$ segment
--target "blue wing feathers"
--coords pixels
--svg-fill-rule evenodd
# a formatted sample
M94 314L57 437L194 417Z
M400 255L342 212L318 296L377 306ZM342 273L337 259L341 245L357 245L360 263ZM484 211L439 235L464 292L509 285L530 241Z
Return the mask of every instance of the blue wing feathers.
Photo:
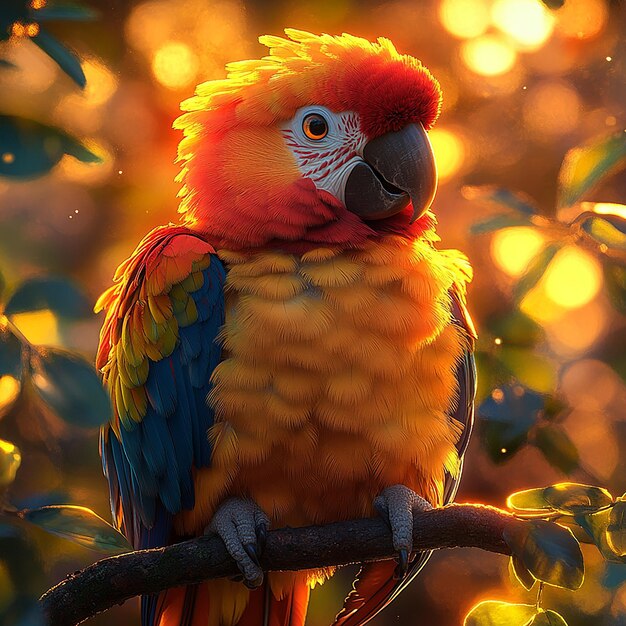
M207 432L213 423L213 413L207 403L211 374L221 358L221 348L216 340L224 319L224 293L225 271L218 258L212 254L210 266L204 270L201 287L190 294L198 311L197 321L185 327L180 327L177 345L170 356L159 361L151 361L145 387L148 403L146 413L140 423L131 422L131 428L120 427L121 442L111 430L102 436L101 445L103 468L109 482L114 518L118 502L125 516L122 529L137 549L165 545L170 539L173 515L183 509L193 509L194 499L192 468L210 465L211 452ZM142 612L148 617L154 609L148 597Z

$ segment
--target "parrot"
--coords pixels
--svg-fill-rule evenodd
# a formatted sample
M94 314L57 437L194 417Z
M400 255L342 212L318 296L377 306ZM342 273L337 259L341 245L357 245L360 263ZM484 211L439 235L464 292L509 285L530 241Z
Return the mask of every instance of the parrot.
M101 430L99 446L115 524L135 549L155 548L207 534L219 535L241 574L141 597L142 626L304 626L311 588L331 577L336 568L264 573L259 560L268 530L382 516L390 530L395 558L363 564L333 626L360 626L372 618L400 593L425 565L430 553L412 550L413 514L447 504L455 497L473 422L476 379L473 352L476 334L465 300L473 268L460 251L440 248L432 206L437 186L437 170L429 133L441 111L442 93L438 81L418 59L401 53L383 36L373 42L350 34L330 35L285 28L285 36L260 36L267 56L226 64L226 78L200 83L173 126L181 131L178 222L154 228L116 271L111 287L97 300L96 311L105 311L96 362L114 406L110 422Z

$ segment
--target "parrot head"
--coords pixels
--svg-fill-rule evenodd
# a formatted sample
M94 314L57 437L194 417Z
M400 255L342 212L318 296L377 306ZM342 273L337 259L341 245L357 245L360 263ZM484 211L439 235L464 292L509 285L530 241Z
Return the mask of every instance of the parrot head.
M415 236L432 229L435 220L429 210L438 184L435 163L427 132L437 119L441 105L440 85L416 58L399 54L389 40L380 37L375 44L350 35L331 36L286 29L287 38L264 36L259 41L269 48L269 54L261 59L227 64L227 78L198 85L195 96L182 103L183 114L174 124L184 132L178 156L183 166L177 180L182 183L180 213L185 224L203 231L219 246L234 249L258 248L271 245L297 249L322 245L358 247L373 237L390 232Z

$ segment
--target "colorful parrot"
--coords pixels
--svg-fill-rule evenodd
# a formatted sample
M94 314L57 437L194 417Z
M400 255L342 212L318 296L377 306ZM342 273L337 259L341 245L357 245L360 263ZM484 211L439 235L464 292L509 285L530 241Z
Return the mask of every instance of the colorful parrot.
M374 43L350 35L332 36L287 29L287 38L264 36L268 57L228 64L226 78L199 85L174 126L185 133L179 147L180 223L153 229L117 271L114 285L102 295L96 308L106 310L97 361L114 403L114 418L101 434L101 453L115 521L136 549L162 546L207 532L218 534L237 563L243 580L217 580L142 598L143 626L303 626L311 587L331 576L334 569L263 574L258 558L267 529L382 515L390 526L397 559L364 565L334 625L363 625L392 600L422 568L429 555L412 552L413 512L449 503L455 495L473 420L475 372L472 354L474 331L464 303L471 268L461 252L436 249L435 217L429 210L438 181L428 134L442 106L439 84L418 60L398 53L390 41L381 37Z

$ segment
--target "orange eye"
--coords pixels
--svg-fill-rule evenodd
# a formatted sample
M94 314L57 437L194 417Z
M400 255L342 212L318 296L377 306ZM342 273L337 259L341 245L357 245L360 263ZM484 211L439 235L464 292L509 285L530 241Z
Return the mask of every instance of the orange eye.
M306 116L303 121L302 126L304 132L307 137L312 140L322 140L328 133L328 123L320 114L313 113Z

